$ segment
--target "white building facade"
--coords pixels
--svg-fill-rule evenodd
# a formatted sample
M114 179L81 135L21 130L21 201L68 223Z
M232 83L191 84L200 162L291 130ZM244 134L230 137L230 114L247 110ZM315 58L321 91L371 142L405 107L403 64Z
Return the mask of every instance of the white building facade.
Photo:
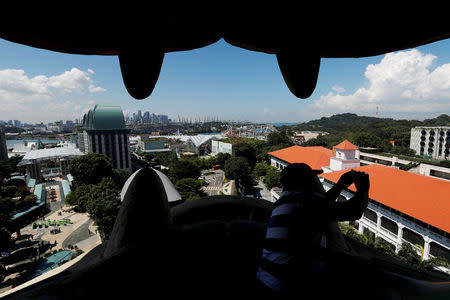
M132 172L131 161L129 135L130 130L126 128L123 113L119 106L107 105L97 105L83 116L83 125L78 128L78 140L80 150L86 153L100 153L104 154L110 158L114 169L119 170L126 170Z
M417 252L425 260L438 256L447 258L450 262L450 233L441 230L405 214L380 203L374 200L370 199L365 214L358 220L354 222L360 234L364 234L367 230L395 247L397 253L400 249L402 243L406 242L410 243ZM325 191L329 190L335 183L324 179L323 184ZM355 195L352 192L344 191L340 194L348 200Z
M222 141L216 140L212 140L211 143L211 155L215 156L216 155L219 153L229 153L227 154L233 155L233 145L230 143L220 142Z
M434 159L450 159L450 126L442 126L440 127L419 127L411 128L410 148L416 152L416 155L426 156L430 157Z
M289 163L278 158L273 156L271 156L271 166L275 167L280 170L284 169L285 167L289 165Z
M362 217L353 223L361 234L367 234L371 232L375 238L381 238L392 245L395 251L399 251L401 246L404 242L410 243L417 252L425 260L435 257L445 257L450 263L450 233L420 220L386 205L374 199L369 199L368 207ZM323 177L332 176L331 172L355 168L369 172L374 166L368 166L360 167L356 145L353 149L335 149L335 156L330 158L330 166L321 168L328 174L324 174L320 179L325 190L328 191L334 184L334 182ZM290 164L273 157L271 159L272 165L281 169ZM354 192L350 190L343 190L340 196L340 200L347 200L354 196ZM271 190L272 201L276 201L280 196L281 190ZM386 172L385 176L392 176L391 182L395 184L397 176L401 176L401 174L397 174L393 177L390 172ZM385 170L394 170L394 168L383 166L375 166L377 168L388 168ZM439 179L430 179L439 181L443 186L448 183ZM373 175L372 180L376 180L376 176L383 176L383 174ZM442 203L442 190L439 195ZM412 174L412 173L400 170L406 174ZM347 144L346 148L352 147Z

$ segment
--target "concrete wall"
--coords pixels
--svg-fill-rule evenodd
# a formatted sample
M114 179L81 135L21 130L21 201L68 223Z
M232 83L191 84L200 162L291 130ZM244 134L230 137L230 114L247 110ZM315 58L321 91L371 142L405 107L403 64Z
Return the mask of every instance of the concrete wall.
M360 161L358 160L344 160L337 158L333 157L331 158L330 159L330 166L331 170L336 171L343 170L360 167Z
M212 155L216 155L219 153L227 153L231 155L233 154L233 145L230 143L225 143L220 141L214 140L212 140L211 143L211 153Z

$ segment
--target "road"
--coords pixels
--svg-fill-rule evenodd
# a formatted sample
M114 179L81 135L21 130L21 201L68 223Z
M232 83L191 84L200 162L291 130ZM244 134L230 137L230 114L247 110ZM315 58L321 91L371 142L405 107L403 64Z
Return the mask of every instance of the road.
M273 202L270 190L269 191L261 180L258 180L258 182L257 186L254 187L257 189L259 189L259 192L261 196L261 198L269 201Z
M205 170L203 171L202 172L202 176L206 182L207 186L203 188L204 192L208 194L209 196L214 195L218 195L220 190L222 189L222 185L224 178L224 172L221 170Z

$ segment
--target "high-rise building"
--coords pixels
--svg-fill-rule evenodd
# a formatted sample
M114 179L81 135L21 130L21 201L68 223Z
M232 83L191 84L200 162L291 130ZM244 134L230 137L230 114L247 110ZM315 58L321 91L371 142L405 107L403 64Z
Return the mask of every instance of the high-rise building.
M150 118L150 113L151 112L147 111L145 113L144 111L143 118L146 122L149 122Z
M82 125L78 129L80 150L86 153L102 153L108 156L111 160L113 167L118 170L121 169L131 171L130 145L129 140L129 129L126 128L123 112L120 106L110 105L102 105L98 104L84 116Z
M419 127L411 128L410 149L415 150L417 155L421 155L428 156L435 159L450 159L450 126L442 126L440 127Z
M159 123L165 124L169 123L169 120L167 115L158 115Z

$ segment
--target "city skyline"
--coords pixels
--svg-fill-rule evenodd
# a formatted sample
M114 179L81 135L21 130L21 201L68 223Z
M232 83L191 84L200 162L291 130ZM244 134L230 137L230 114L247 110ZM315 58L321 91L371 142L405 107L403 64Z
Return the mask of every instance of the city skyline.
M282 78L274 55L249 51L229 45L222 40L210 46L190 51L166 54L158 82L153 93L149 98L140 101L130 98L123 84L117 58L113 56L87 56L63 54L16 44L0 40L0 102L0 120L18 120L24 123L46 123L55 121L80 119L94 104L109 104L120 105L126 115L139 110L164 115L175 121L181 116L190 119L203 119L210 116L216 116L221 120L264 122L303 122L338 113L351 112L360 115L422 120L450 112L450 41L445 40L415 48L368 58L322 59L316 90L308 100L297 99L289 91Z

